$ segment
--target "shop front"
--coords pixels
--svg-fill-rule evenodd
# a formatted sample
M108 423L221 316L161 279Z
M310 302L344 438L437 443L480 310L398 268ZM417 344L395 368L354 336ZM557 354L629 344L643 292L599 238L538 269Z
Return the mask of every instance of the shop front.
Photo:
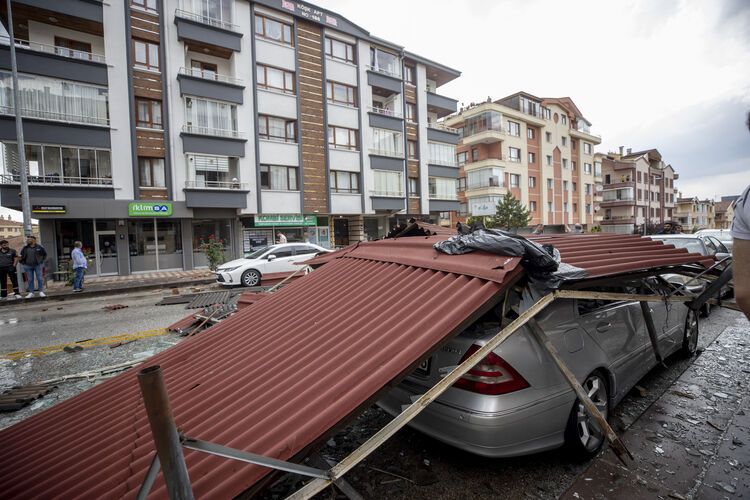
M257 249L277 243L281 234L285 236L288 243L299 242L311 243L327 248L331 248L331 230L329 226L329 217L323 216L296 214L274 214L270 215L258 215L242 218L243 234L243 252L247 254Z

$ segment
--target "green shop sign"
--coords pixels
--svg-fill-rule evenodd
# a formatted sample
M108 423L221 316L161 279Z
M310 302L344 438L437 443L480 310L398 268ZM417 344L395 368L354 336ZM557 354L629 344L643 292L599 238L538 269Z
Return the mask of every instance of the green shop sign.
M171 202L130 202L128 205L128 217L170 217L173 213L173 207Z
M255 215L255 227L281 227L288 226L317 226L317 217L313 215L289 214L280 214L276 215Z

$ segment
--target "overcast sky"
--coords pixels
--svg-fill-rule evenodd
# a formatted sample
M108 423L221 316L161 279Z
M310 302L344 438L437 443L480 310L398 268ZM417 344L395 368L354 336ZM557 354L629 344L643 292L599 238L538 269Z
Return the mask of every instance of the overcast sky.
M381 0L372 3L359 0L313 0L317 4L343 16L375 35L400 44L408 50L463 71L462 77L438 90L465 103L501 97L523 89L537 96L570 96L604 140L598 151L616 150L620 145L638 150L656 147L681 176L677 184L684 196L710 197L740 193L742 188L750 183L750 133L744 123L750 107L750 0L567 0Z

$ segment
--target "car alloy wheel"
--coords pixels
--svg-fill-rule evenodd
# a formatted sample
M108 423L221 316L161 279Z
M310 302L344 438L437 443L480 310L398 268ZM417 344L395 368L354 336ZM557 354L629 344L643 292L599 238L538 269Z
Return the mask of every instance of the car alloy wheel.
M260 282L261 277L257 270L246 270L242 275L241 279L244 286L248 287L252 287L257 286Z
M699 324L698 315L694 310L689 310L686 318L685 325L682 349L681 348L681 353L686 356L692 356L697 349L699 329Z
M576 423L578 437L584 450L589 453L597 451L602 445L604 438L604 433L599 427L592 417L588 414L583 403L576 401ZM586 379L582 385L584 390L605 419L608 417L608 395L606 383L599 373L593 373Z

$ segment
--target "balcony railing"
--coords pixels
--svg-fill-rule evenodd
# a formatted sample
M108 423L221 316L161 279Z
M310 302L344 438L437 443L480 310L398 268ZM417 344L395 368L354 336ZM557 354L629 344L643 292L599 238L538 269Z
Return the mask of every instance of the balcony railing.
M404 159L404 152L397 152L375 148L370 148L369 153L374 155L391 157L393 158Z
M245 137L245 133L233 130L217 129L209 127L205 127L188 124L184 124L182 127L182 132L192 134L212 136L233 138L237 138L241 139Z
M60 113L51 111L25 108L21 108L21 115L26 118L36 118L46 120L68 123L73 123L94 125L105 126L109 126L109 118L104 118L78 115L66 113ZM11 115L15 115L15 111L13 106L0 106L0 114Z
M230 76L211 72L207 72L198 68L192 68L180 67L178 73L181 74L210 81L214 81L236 85L242 85L243 83L242 79L237 78Z
M434 200L443 200L454 201L458 200L458 198L456 194L447 194L429 193L429 199Z
M200 189L215 189L238 190L248 190L248 184L235 181L206 181L188 180L185 184L185 188Z
M437 130L445 131L446 132L458 134L459 132L460 131L456 128L450 127L441 123L435 122L428 122L428 127Z
M31 41L16 38L15 43L16 47L26 49L37 52L55 55L72 59L94 62L105 64L105 55L103 55L84 51L76 50L54 45ZM0 45L10 45L10 38L6 36L0 36Z
M403 118L403 114L400 112L392 110L385 108L373 106L369 106L367 111L377 114L381 115L400 119Z
M467 184L466 190L471 190L489 188L494 187L501 188L505 187L504 182L492 181L484 181L480 182Z
M428 158L428 164L444 166L453 167L458 168L459 166L458 161L456 160L434 159L430 158L429 160Z
M87 186L112 186L113 183L111 178L88 177L77 177L53 175L36 176L28 175L28 183L35 185L44 185ZM20 174L0 174L0 184L16 184L20 183Z
M404 198L404 191L398 191L376 190L371 190L370 193L371 196L379 197L383 197Z
M383 68L377 67L370 65L368 65L368 69L374 72L380 73L383 74L396 78L401 79L401 75L400 72L394 72L387 70Z
M174 16L194 21L211 26L232 31L238 31L238 26L229 22L220 20L188 11L177 9Z

